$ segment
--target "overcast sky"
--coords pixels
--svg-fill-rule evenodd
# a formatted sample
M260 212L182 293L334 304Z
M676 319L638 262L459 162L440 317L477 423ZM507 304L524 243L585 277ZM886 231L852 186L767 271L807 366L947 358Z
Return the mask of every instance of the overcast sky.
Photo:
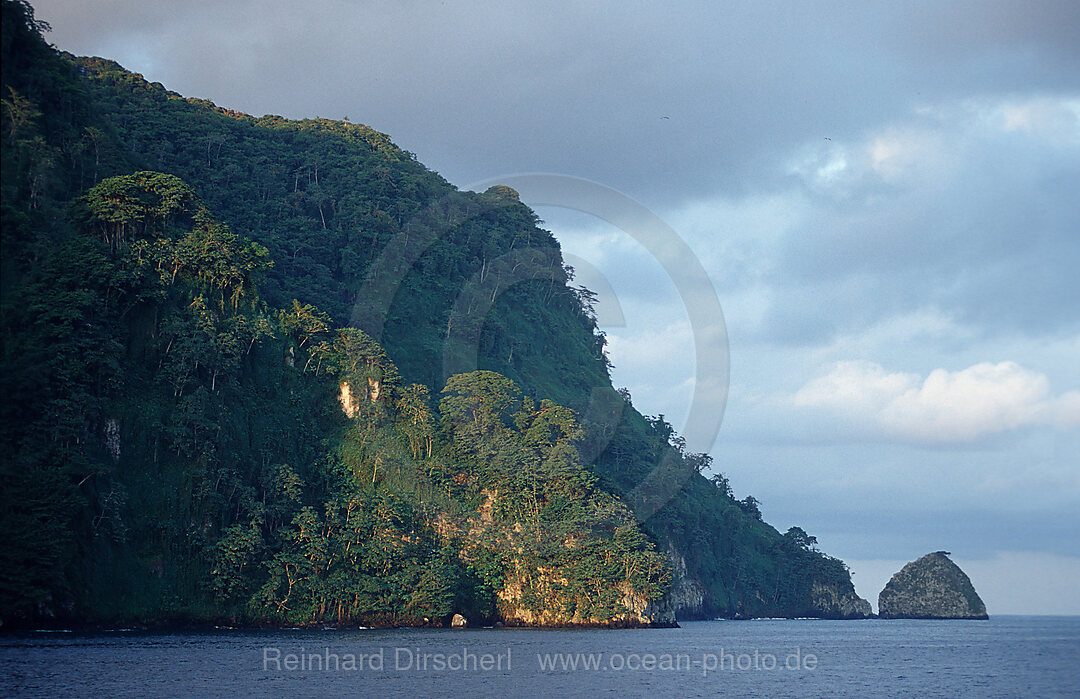
M710 452L739 495L761 500L766 520L783 530L798 523L853 568L857 590L871 601L901 564L934 550L951 550L993 613L1080 613L1080 415L1080 3L983 0L968 2L671 2L645 8L638 3L450 2L36 0L37 16L53 25L49 40L72 53L106 56L180 93L258 115L343 118L372 125L460 188L531 172L587 179L653 211L686 243L712 279L726 319L691 323L675 275L629 231L552 200L528 200L560 239L583 284L602 290L600 312L619 386L629 387L640 410L685 426L695 385L694 334L730 338L730 391L698 392L723 420L719 432L690 445Z

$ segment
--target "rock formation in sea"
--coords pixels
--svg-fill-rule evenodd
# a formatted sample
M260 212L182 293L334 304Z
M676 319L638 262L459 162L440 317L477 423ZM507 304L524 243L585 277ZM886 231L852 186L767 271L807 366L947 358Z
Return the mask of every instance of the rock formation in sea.
M986 608L967 575L949 558L949 552L939 551L927 555L907 564L893 576L879 595L878 604L878 614L880 618L893 619L988 619Z

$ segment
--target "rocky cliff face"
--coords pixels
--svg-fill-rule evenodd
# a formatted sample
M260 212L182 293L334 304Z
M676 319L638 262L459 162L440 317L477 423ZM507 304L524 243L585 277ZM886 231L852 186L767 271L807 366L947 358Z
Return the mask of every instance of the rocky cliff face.
M660 616L665 620L673 621L677 618L694 619L703 617L704 607L704 592L700 582L688 576L686 561L682 555L673 545L669 544L667 553L672 572L671 585L659 603Z
M811 589L811 601L814 609L821 618L832 619L861 619L871 617L872 609L869 602L855 594L853 587L848 583L848 590L837 584L824 584L815 581Z
M580 590L576 593L571 592L571 582L556 568L536 567L524 557L511 556L507 573L502 588L496 591L494 620L505 626L638 628L643 627L677 627L674 613L665 602L666 598L650 598L628 583L617 585L618 603L602 610L596 608L595 601ZM444 515L438 516L432 524L440 536L449 539L463 538L466 542L464 556L471 561L476 554L475 545L481 541L506 540L510 550L523 554L525 543L536 535L531 529L527 532L520 522L500 522L495 513L498 506L499 494L485 489L481 492L485 499L478 508L476 514L456 523ZM686 565L682 562L682 571L685 576Z
M702 582L689 574L685 556L669 541L667 554L672 573L671 586L655 606L660 615L656 618L691 620L716 617L718 611L710 608ZM828 619L860 619L872 617L873 613L870 603L857 595L849 579L835 582L813 582L808 601L797 609L786 609L768 612L777 615L800 616ZM733 618L749 618L756 615L745 613L741 601L733 614Z
M532 592L526 596L524 589L525 571L519 570L510 576L504 588L497 592L497 615L501 622L508 626L636 628L647 627L668 627L677 626L673 613L655 600L648 600L638 592L627 586L620 586L620 603L625 610L608 617L586 616L579 612L567 613L567 608L577 608L576 600L569 599L557 589L568 582L556 577L551 570L537 569L528 572L534 579ZM527 596L531 602L524 603Z
M948 552L938 550L906 565L891 578L879 596L878 612L880 618L936 619L988 619L985 606L965 573L948 558Z

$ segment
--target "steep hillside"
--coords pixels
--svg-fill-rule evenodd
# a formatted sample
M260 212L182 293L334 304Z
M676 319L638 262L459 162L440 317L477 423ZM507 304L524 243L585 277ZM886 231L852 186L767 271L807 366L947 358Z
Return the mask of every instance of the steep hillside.
M3 620L204 620L228 618L247 623L445 623L452 613L525 624L646 624L695 615L851 616L861 614L844 564L816 551L814 538L795 528L783 536L763 522L753 497L736 502L724 477L704 478L708 457L687 453L664 420L643 417L613 387L586 291L574 288L554 238L508 187L475 193L459 191L369 127L334 121L252 117L172 93L106 60L64 56L47 46L26 2L3 2L3 248L4 456L0 593ZM639 524L623 498L658 466L686 484L662 510ZM609 410L588 410L597 399Z

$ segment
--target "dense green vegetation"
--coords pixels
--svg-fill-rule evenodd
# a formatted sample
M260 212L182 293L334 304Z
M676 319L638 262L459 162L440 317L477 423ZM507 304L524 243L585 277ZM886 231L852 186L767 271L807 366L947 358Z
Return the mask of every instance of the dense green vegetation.
M574 288L554 239L508 187L479 194L457 190L371 128L337 121L251 117L177 95L104 59L74 58L47 46L28 3L3 0L2 381L0 532L0 617L4 622L233 620L245 623L444 623L453 612L514 623L629 623L646 600L658 601L674 580L673 554L705 596L684 614L813 615L813 583L851 587L844 564L816 551L814 538L795 528L783 536L763 522L755 499L736 500L705 455L688 453L664 419L642 417L612 384L586 290ZM649 475L686 480L678 495L648 521L637 523L626 495Z

